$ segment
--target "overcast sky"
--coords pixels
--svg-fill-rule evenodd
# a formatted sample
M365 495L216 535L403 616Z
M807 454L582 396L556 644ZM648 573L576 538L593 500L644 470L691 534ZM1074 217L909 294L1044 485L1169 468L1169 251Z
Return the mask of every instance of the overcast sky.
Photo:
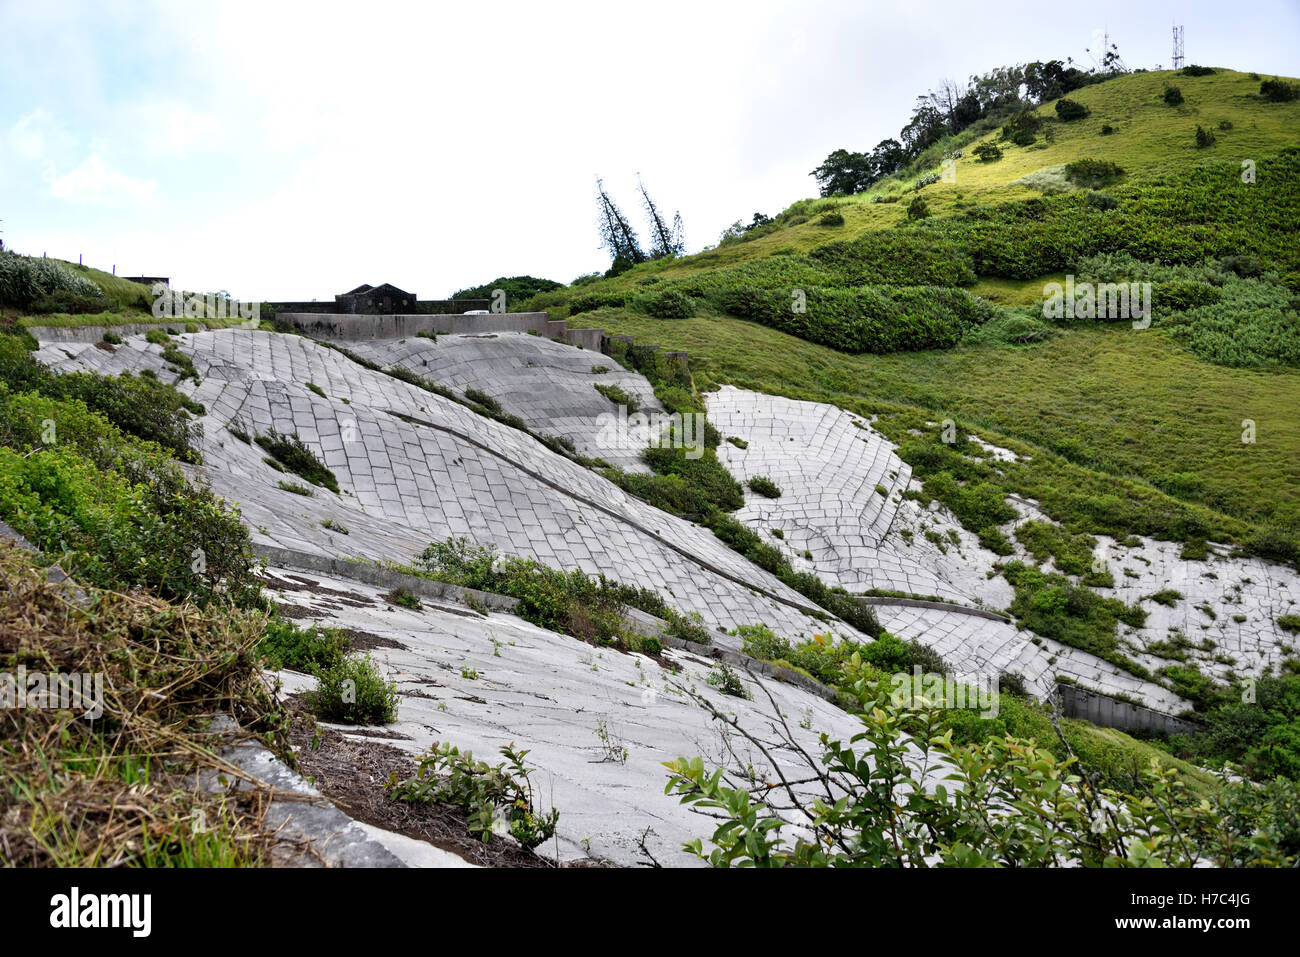
M691 251L713 243L729 222L779 210L816 190L808 172L834 148L867 149L906 123L914 97L947 76L956 80L1003 64L1072 56L1087 66L1105 27L1130 67L1169 66L1173 16L1185 25L1187 62L1295 76L1300 73L1300 2L1152 2L1026 3L672 2L382 3L64 3L54 0L0 0L0 239L20 252L55 255L127 274L171 275L176 286L252 299L324 299L364 282L390 282L430 299L503 275L530 274L565 281L608 265L595 226L594 180L597 174L640 226L636 174L667 212L681 210Z

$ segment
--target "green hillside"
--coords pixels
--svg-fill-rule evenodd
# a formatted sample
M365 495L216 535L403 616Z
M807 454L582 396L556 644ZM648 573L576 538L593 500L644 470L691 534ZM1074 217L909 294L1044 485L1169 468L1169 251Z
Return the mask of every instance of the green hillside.
M1060 120L1053 99L1032 111L1042 122L1031 145L1017 146L996 129L973 127L926 151L934 166L894 173L860 194L799 201L761 228L692 256L651 261L618 275L547 292L519 305L690 353L697 387L729 383L876 414L921 478L989 481L1041 501L1052 516L1077 533L1146 534L1201 549L1205 540L1235 543L1265 557L1300 563L1300 321L1296 313L1300 258L1294 238L1300 219L1300 101L1272 102L1260 95L1261 77L1219 69L1206 77L1160 72L1121 76L1068 94L1089 112L1083 119ZM1151 328L1135 330L1129 321L1043 319L1044 285L1069 274L1096 282L1152 282ZM1014 466L992 470L940 446L934 424L947 417L1028 455ZM1120 172L1089 189L1068 180L1066 167L1081 159L1115 164ZM927 171L939 175L945 152L954 157L954 178L914 188ZM998 146L1002 158L986 163L974 154L984 142ZM919 196L930 214L910 220L908 208ZM1213 134L1214 143L1198 147L1197 126ZM1170 85L1182 92L1181 105L1165 102ZM1242 441L1249 419L1255 441Z

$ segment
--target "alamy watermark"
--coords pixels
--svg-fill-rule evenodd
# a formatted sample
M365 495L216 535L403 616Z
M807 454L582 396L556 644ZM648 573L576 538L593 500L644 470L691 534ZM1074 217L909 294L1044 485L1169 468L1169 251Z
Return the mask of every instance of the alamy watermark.
M995 719L999 712L999 681L996 675L972 674L959 681L952 675L923 671L918 664L911 673L901 672L892 675L891 701L898 706L977 710L984 719Z
M24 665L19 665L15 672L0 672L0 709L21 709L81 711L87 720L96 720L104 714L104 674L90 673L28 672Z
M1151 282L1113 283L1076 283L1073 274L1068 274L1064 285L1057 282L1046 283L1043 288L1043 317L1047 319L1130 319L1135 330L1149 328L1151 320L1152 286Z
M184 320L227 319L240 319L250 327L255 327L260 320L260 302L242 302L220 293L199 294L174 291L164 283L157 282L150 288L154 297L152 315L159 319L171 318Z
M684 448L686 459L701 459L705 450L705 414L696 412L687 413L629 412L626 405L620 404L617 413L602 413L597 419L596 441L602 449L638 452L645 448Z

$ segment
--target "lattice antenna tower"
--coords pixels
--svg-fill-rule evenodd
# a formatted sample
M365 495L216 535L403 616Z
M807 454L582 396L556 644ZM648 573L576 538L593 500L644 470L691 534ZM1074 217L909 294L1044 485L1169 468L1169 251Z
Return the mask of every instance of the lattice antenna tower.
M1181 25L1174 25L1172 31L1173 40L1172 57L1172 69L1179 70L1184 66L1184 27Z

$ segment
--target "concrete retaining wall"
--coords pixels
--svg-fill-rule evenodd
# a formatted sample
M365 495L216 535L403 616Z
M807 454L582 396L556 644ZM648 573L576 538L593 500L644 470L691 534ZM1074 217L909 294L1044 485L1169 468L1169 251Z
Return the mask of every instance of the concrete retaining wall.
M276 316L277 321L288 321L305 334L313 337L342 340L393 339L413 336L421 332L439 334L467 334L493 332L533 332L548 336L549 319L547 313L521 313L462 315L351 315L320 313L281 313Z
M1100 726L1129 731L1133 730L1171 734L1190 734L1202 730L1198 725L1180 718L1155 711L1149 708L1113 698L1073 684L1059 684L1057 689L1061 697L1063 709L1067 717L1083 719Z
M897 606L929 608L960 613L1008 623L1013 620L1007 616L985 609L948 602L924 599L876 596L860 596L856 600L863 605Z
M64 342L93 343L101 340L105 331L110 331L120 337L143 334L153 329L172 329L184 333L186 322L194 320L174 319L169 321L150 323L132 323L108 326L98 325L61 327L57 326L28 326L28 330L39 342ZM199 329L206 330L205 326L199 321Z

